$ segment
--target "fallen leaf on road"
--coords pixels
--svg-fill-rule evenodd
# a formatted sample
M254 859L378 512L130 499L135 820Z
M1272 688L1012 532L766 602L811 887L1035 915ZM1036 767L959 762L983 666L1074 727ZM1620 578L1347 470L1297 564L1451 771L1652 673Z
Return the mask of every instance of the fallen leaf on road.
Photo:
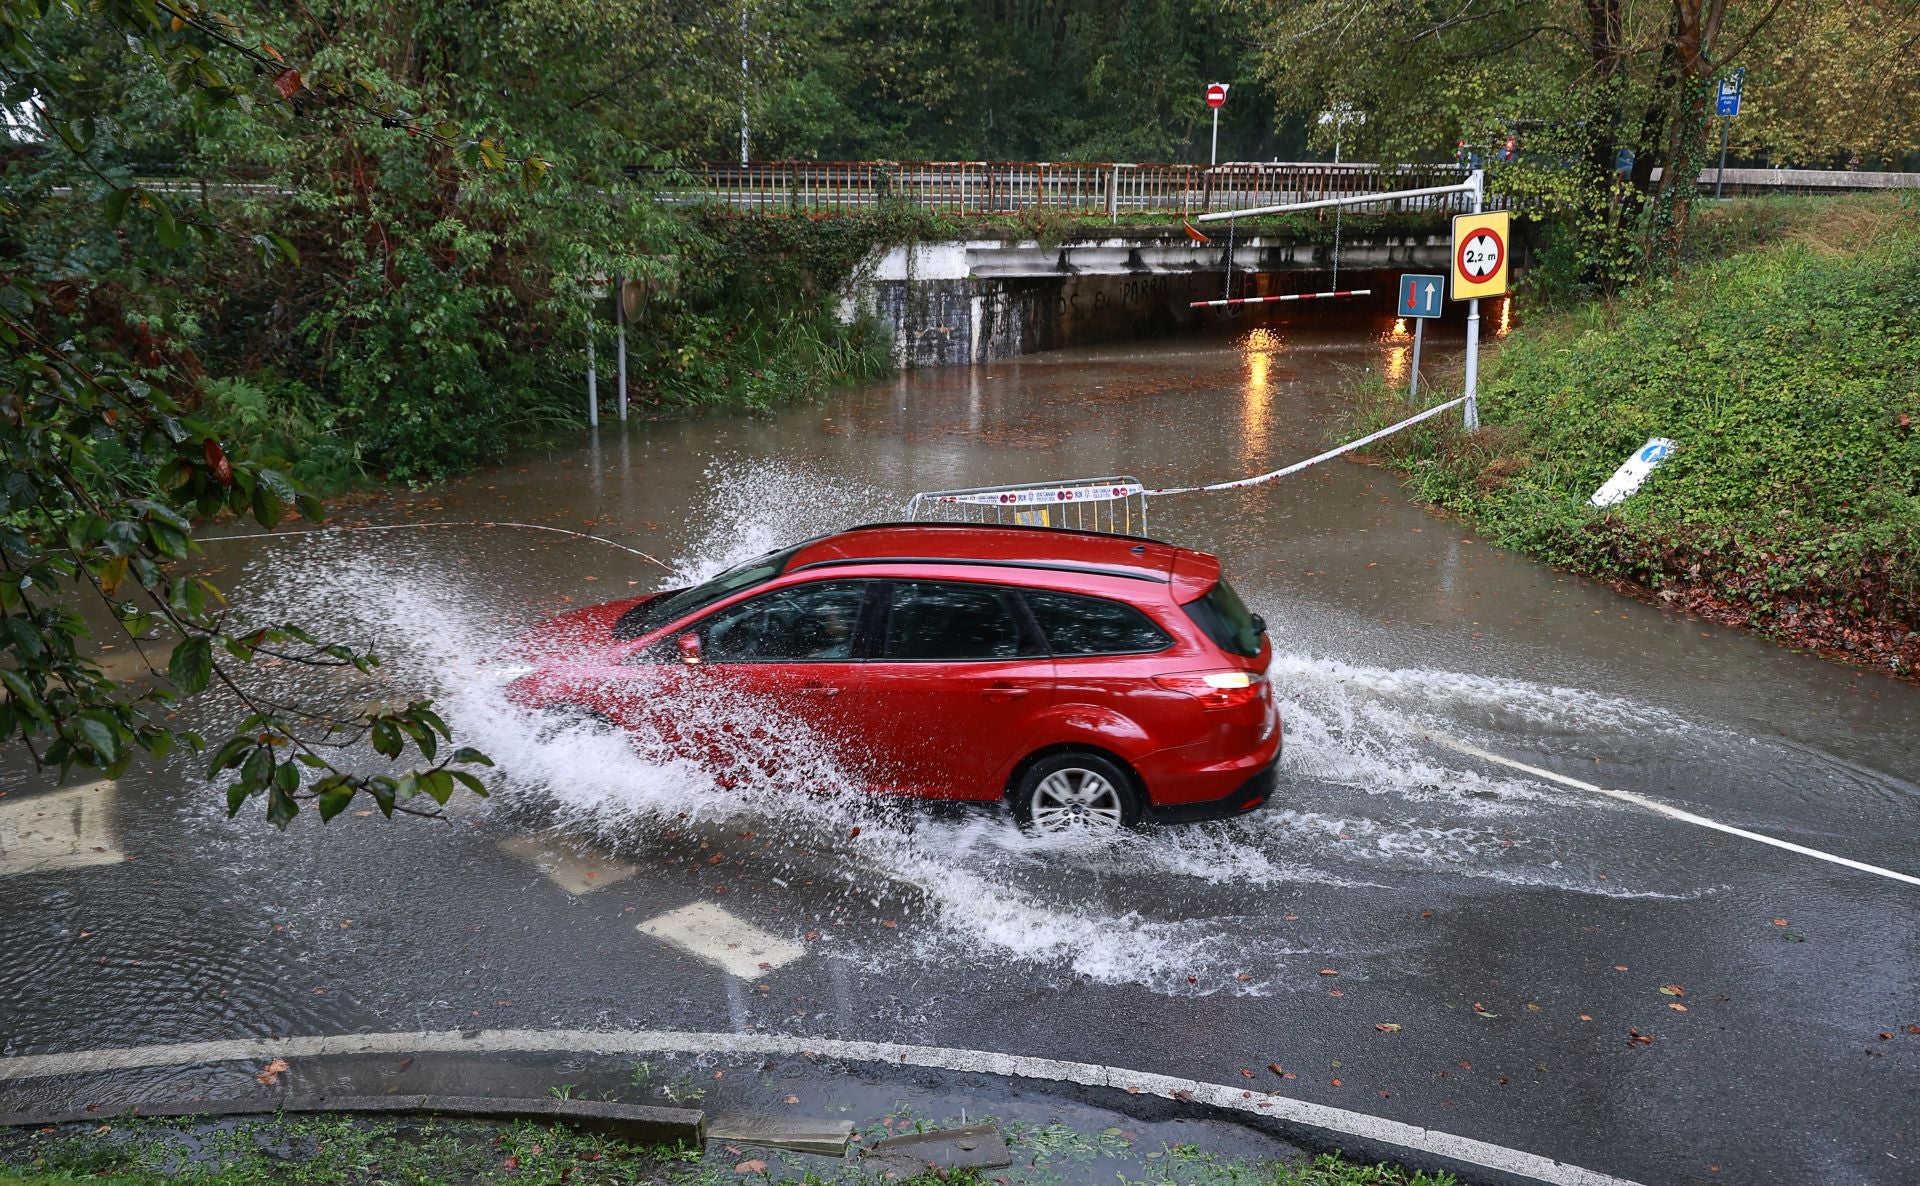
M1628 1040L1630 1044L1650 1045L1654 1039L1652 1034L1643 1034L1637 1029L1630 1028L1628 1032Z
M1480 1002L1475 1001L1473 1005L1473 1011L1478 1016L1489 1018L1496 1018L1500 1015L1491 1012Z
M1525 1006L1529 1012L1541 1012L1543 1007L1536 1003L1529 1003Z
M1324 968L1319 971L1319 975L1324 976L1336 976L1340 974L1336 969L1328 968Z
M800 1103L800 1098L796 1095L790 1095L785 1098L783 1102L788 1105L796 1105Z
M1283 916L1283 921L1298 921L1298 916L1296 915L1290 914Z
M1472 1065L1470 1061L1464 1061L1464 1060L1457 1063L1457 1067L1461 1070L1469 1071L1472 1070Z
M1669 1002L1668 1008L1674 1011L1683 1013L1688 1011L1688 1007L1682 1004L1675 1002Z
M882 920L880 925L884 928L889 929L897 929L897 922L893 920Z
M1276 1062L1271 1062L1267 1064L1269 1070L1278 1075L1284 1075L1285 1073L1281 1065Z
M1248 1068L1241 1068L1240 1073L1242 1076L1250 1079L1254 1077L1254 1072ZM1885 1035L1889 1037L1892 1035Z
M1331 997L1339 998L1344 996L1343 991L1335 989L1337 990L1330 990L1328 995Z
M517 1155L510 1155L502 1161L502 1169L511 1172L518 1170L520 1163L519 1159Z
M257 1081L266 1086L272 1086L276 1084L280 1074L290 1069L290 1065L283 1059L275 1058L266 1065L255 1077Z
M1334 1078L1330 1080L1331 1086L1336 1087L1342 1086L1342 1080L1338 1078Z
M746 1174L764 1173L767 1168L767 1163L759 1158L740 1162L734 1167L737 1173Z
M1890 1040L1895 1036L1890 1032L1880 1032L1878 1036L1880 1040L1887 1041L1885 1040Z
M1194 1097L1191 1091L1184 1089L1175 1089L1169 1093L1171 1097L1186 1102L1194 1102Z
M1593 1019L1591 1015L1583 1014L1578 1015L1580 1022L1591 1022Z
M1663 994L1674 997L1684 997L1686 994L1684 988L1678 984L1668 984L1660 987L1658 991Z
M1906 1032L1910 1034L1920 1035L1920 1024L1910 1024L1904 1027Z
M1380 1032L1391 1033L1401 1032L1403 1028L1401 1024L1389 1022L1387 1023L1377 1023L1375 1029Z
M1626 965L1615 965L1614 970L1622 972L1628 971L1629 967Z
M1776 918L1772 920L1772 925L1778 927L1784 927L1788 925L1788 920L1784 918Z
M860 826L854 826L850 832L850 838L858 837L861 833L862 829Z

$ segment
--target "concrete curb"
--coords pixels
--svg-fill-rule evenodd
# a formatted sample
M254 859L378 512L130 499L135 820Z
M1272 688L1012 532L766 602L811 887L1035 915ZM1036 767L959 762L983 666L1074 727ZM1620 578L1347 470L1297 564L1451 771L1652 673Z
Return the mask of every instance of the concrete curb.
M434 1095L318 1095L300 1098L209 1100L184 1105L134 1106L116 1111L0 1114L0 1127L43 1127L137 1118L234 1117L289 1114L339 1113L381 1116L429 1115L474 1120L546 1120L631 1141L655 1144L703 1144L706 1134L706 1117L702 1111L584 1100L541 1098L504 1098Z

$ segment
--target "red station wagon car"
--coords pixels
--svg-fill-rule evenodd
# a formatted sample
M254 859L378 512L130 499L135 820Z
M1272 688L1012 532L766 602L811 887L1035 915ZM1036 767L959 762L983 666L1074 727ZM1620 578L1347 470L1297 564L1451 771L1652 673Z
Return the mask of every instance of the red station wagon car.
M668 738L685 737L673 716L693 712L682 692L710 688L800 720L827 740L841 768L875 791L928 799L1009 801L1019 823L1037 833L1092 832L1143 823L1231 816L1260 806L1271 792L1282 741L1280 718L1265 676L1271 653L1264 622L1245 608L1211 555L1144 538L1033 527L906 523L864 526L769 554L700 584L574 611L534 631L521 647L536 667L510 684L509 699L526 707L585 713Z

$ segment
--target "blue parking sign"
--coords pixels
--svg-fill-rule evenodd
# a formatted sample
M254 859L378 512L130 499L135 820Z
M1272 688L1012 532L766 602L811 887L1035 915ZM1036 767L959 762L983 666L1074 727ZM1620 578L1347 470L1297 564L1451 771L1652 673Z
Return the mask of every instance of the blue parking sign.
M1743 71L1737 71L1734 75L1720 80L1718 84L1716 108L1716 113L1719 117L1732 118L1739 114L1743 85Z
M1437 318L1441 316L1447 281L1443 275L1402 274L1396 312L1400 317L1425 318Z

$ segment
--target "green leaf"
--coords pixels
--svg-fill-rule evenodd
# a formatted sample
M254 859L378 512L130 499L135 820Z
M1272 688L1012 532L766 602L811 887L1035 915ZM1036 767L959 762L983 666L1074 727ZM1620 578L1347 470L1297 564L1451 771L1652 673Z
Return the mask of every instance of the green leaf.
M236 781L227 788L227 805L229 818L235 817L250 795L250 790L244 782Z
M211 778L240 763L257 743L252 736L240 735L231 738L222 745L209 762L207 774Z
M185 695L194 695L204 690L209 685L212 671L212 639L205 635L195 635L187 638L175 646L169 659L169 678Z
M454 770L449 772L454 779L473 793L483 798L488 797L489 793L484 784L477 776L465 771Z
M269 822L277 828L284 830L296 816L299 810L298 803L290 794L276 785L269 791L267 815Z
M138 191L132 187L121 187L111 191L103 201L103 213L109 225L116 226L123 222L128 205Z
M449 771L442 769L427 772L419 776L418 783L422 791L432 798L439 805L444 806L450 798L454 788L454 782Z
M75 726L88 746L95 753L99 765L110 765L119 758L121 749L117 732L111 719L101 712L86 712L75 719Z
M353 788L349 786L338 786L321 793L317 801L317 809L323 822L329 821L335 817L349 805L355 796Z
M456 764L466 764L490 767L494 765L492 761L486 754L472 747L463 746L456 749L450 760Z
M156 220L156 234L162 246L172 250L180 247L185 240L169 204L156 195L148 194L144 198L154 209Z
M0 684L4 684L17 707L44 722L49 722L51 718L45 707L29 682L17 672L9 669L0 669Z

